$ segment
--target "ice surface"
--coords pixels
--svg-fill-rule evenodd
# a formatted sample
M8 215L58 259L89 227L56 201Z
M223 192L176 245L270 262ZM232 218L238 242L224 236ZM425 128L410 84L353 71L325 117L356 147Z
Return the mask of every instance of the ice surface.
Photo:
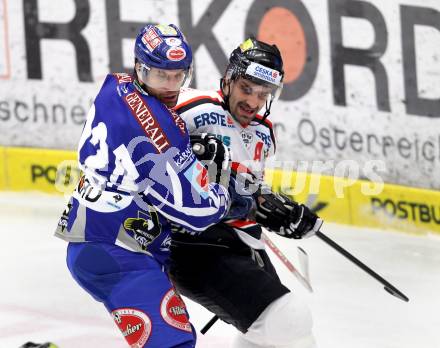
M272 257L284 283L310 305L314 318L314 331L320 348L440 348L440 240L437 236L415 236L392 232L372 230L329 224L325 224L321 230L344 247L410 297L410 302L406 303L388 294L379 283L359 269L317 238L300 241L291 241L271 234L272 241L298 266L296 247L301 246L309 253L311 273L314 294L309 294L276 258ZM65 255L66 243L52 236L58 218L64 206L64 198L38 194L0 193L0 272L1 276L0 299L0 348L16 348L27 341L53 341L63 348L107 348L126 347L125 342L104 307L87 295L72 279L65 265ZM218 321L205 336L199 334L198 347L215 348L228 347L235 332L233 327ZM211 313L187 300L192 322L198 330L211 318Z

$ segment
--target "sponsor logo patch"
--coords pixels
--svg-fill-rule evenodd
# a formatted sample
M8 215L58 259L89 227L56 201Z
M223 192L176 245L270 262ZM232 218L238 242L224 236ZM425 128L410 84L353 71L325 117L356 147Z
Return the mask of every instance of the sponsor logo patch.
M257 63L251 62L251 63L246 70L246 74L253 77L257 78L263 81L268 82L274 85L279 86L281 82L281 75L276 70L268 68L264 66Z
M128 343L132 348L142 348L148 340L151 334L152 328L152 324L150 319L147 314L141 311L135 309L129 308L120 308L111 312L112 315L115 322L118 326L124 337Z
M123 225L126 231L130 231L134 238L143 250L147 250L148 246L159 236L162 230L162 225L160 224L158 215L154 208L150 207L149 216L142 211L138 211L138 215L137 218L128 218L125 220Z
M168 25L157 24L159 25L155 25L155 29L156 27L160 32L162 35L167 36L176 36L178 35L176 30L172 27Z
M241 53L242 52L246 52L246 51L251 49L255 47L254 46L253 43L251 39L247 39L247 40L243 42L240 46Z
M181 47L171 47L166 53L166 55L169 60L175 61L179 61L183 60L186 56L186 51Z
M182 118L171 108L167 108L168 110L171 114L173 118L176 125L177 125L180 130L182 134L186 134L186 125Z
M146 46L151 53L156 47L160 45L163 41L158 34L154 28L150 28L150 29L146 31L142 37L142 41Z
M229 117L224 114L215 112L204 112L194 117L194 123L197 129L198 128L199 128L206 125L219 125L223 127L233 128L235 127L233 122Z
M162 300L160 309L162 318L170 325L178 329L188 332L193 332L190 324L188 318L185 305L181 298L176 294L174 288L172 288L167 292Z
M146 104L139 94L135 91L124 96L124 98L131 111L132 114L144 130L145 134L148 136L152 143L159 153L163 152L170 147L168 140L160 125L155 118L150 112Z
M209 192L208 183L208 171L201 162L195 161L189 168L185 170L184 175L195 189L203 198L207 198L209 195L208 190Z
M118 83L119 84L124 83L128 83L133 81L133 77L131 75L124 73L113 73L113 76L117 79Z
M165 41L168 46L173 46L171 47L179 46L183 43L182 42L180 39L176 38L166 38Z
M184 167L188 160L192 160L194 158L194 154L190 145L190 143L185 150L186 151L179 152L174 158L175 163L180 167Z

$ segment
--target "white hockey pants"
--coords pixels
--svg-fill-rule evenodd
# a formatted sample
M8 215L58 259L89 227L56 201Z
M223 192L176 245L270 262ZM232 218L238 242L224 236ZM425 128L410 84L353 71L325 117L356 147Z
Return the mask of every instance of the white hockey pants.
M252 325L245 334L239 334L235 339L232 346L234 348L317 348L312 332L312 318L309 308L291 293L284 295L269 305Z

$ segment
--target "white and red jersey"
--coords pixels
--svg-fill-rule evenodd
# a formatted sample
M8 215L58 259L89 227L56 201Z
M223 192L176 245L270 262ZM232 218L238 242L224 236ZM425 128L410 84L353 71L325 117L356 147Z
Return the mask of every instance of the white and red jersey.
M267 119L262 121L263 117L259 114L251 124L243 126L235 120L227 109L221 91L202 91L194 89L182 89L175 110L184 120L190 134L208 133L214 135L224 143L231 151L232 164L234 168L240 165L239 171L248 170L254 174L259 181L263 180L266 159L274 154L276 146L271 122ZM237 220L232 223L242 240L252 247L258 249L264 248L260 241L261 229L254 222Z
M232 160L235 165L239 164L249 169L259 180L263 180L265 162L268 157L273 155L275 151L275 141L271 122L267 119L262 122L262 115L257 115L255 121L246 126L243 126L233 118L225 106L221 91L202 91L194 89L182 89L179 98L178 103L174 109L185 121L190 134L197 134L206 133L213 134L225 144L231 151Z

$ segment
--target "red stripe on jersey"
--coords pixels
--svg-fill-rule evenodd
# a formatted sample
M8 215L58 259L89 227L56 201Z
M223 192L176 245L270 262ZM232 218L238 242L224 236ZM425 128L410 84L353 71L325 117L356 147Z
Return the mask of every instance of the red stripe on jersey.
M236 172L241 173L246 173L251 175L255 178L256 177L250 169L244 165L238 162L232 162L231 165L231 169Z
M231 220L226 223L230 226L237 228L246 228L251 227L256 225L258 224L254 221L246 220Z
M273 127L273 125L271 121L266 117L264 120L264 122L271 130ZM261 121L263 120L263 116L258 114L256 114L255 118Z
M200 100L207 99L219 103L223 102L220 99L211 97L206 95L201 95L203 96L198 96L190 99L175 106L174 109L177 113L179 110L179 109L185 106Z
M175 123L178 127L183 135L187 133L186 124L183 119L179 116L173 108L169 108L167 107L168 110L171 114Z

